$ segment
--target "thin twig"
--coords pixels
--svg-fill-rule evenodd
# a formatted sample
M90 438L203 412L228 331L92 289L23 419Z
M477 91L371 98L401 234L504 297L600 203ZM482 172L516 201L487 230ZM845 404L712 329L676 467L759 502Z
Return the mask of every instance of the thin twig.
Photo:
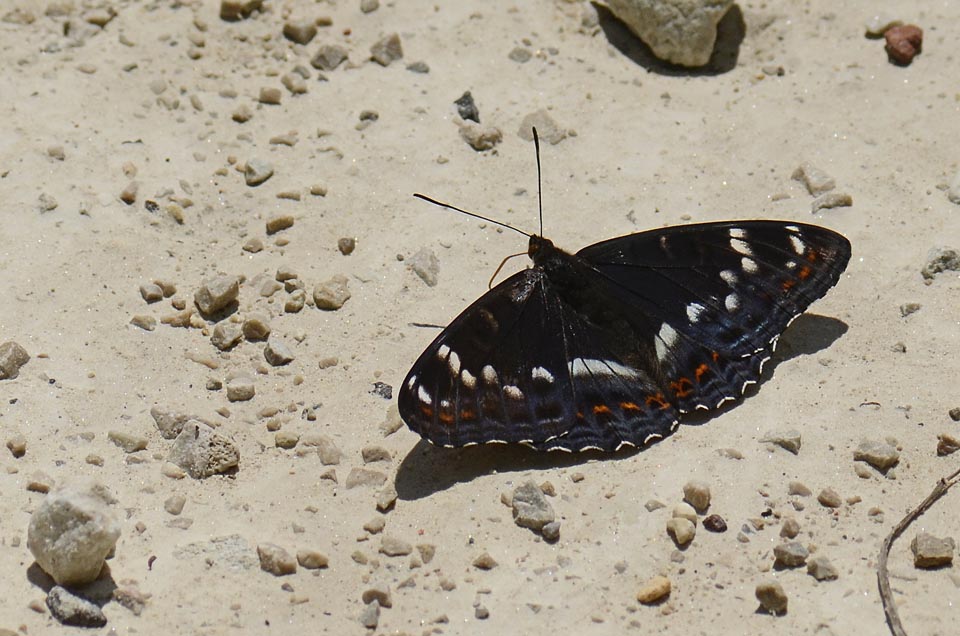
M960 480L960 468L957 471L945 478L941 478L929 496L915 509L906 515L891 531L883 543L878 562L878 584L887 622L892 634L896 636L907 636L899 617L891 590L887 565L889 554L893 543L907 528L913 521L924 513L954 485Z

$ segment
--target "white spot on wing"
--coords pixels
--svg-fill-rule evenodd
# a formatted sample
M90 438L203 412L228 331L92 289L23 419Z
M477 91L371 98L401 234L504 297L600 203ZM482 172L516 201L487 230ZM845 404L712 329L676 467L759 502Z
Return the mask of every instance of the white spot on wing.
M578 377L597 375L616 375L630 378L639 377L636 371L617 362L608 360L587 359L581 358L576 358L569 364L571 376Z
M700 314L704 311L704 306L697 303L691 303L686 307L686 311L688 319L691 323L695 323L699 320Z
M432 400L429 394L422 385L418 387L418 397L420 401L424 404L428 406L432 404Z
M662 435L655 433L651 433L646 437L642 443L643 445L647 445L653 441L662 439L663 437Z
M554 383L554 377L548 370L543 367L537 367L532 368L531 375L534 380L541 380L550 383Z
M676 342L678 334L674 328L665 322L661 328L654 343L658 360L663 361L667 352Z
M800 228L798 226L794 225L789 225L785 226L785 229L791 232L795 232L799 233L800 232Z
M796 268L797 264L795 261L788 261L786 264L786 268L790 270L792 270Z
M407 385L408 390L412 390L416 383L417 377L416 375L412 375L408 380Z
M731 270L721 270L720 275L721 279L729 285L731 286L735 285L738 281L737 276L735 272Z
M740 306L740 302L739 298L736 294L732 293L727 295L725 299L725 305L726 309L730 312L736 311Z
M460 359L457 353L453 351L451 351L448 358L448 365L452 376L456 376L460 370Z
M498 384L498 377L496 371L491 365L487 365L483 367L481 373L482 377L485 383L490 384Z
M729 228L729 236L732 238L741 239L746 236L746 231L741 228Z
M741 259L741 265L742 269L748 273L753 274L757 273L759 270L758 264L752 259L745 257Z
M442 361L446 359L450 352L450 348L446 345L442 345L438 348L437 355L438 359Z
M749 244L742 240L738 239L731 239L730 242L731 248L735 251L743 255L748 256L752 256L753 252Z
M475 388L476 384L476 378L466 369L461 370L461 380L465 387L469 389Z
M517 386L511 385L504 385L503 390L504 394L508 397L515 400L521 400L524 396L521 390Z
M794 235L790 235L789 239L792 247L795 253L799 255L804 254L805 250L805 244L799 237Z

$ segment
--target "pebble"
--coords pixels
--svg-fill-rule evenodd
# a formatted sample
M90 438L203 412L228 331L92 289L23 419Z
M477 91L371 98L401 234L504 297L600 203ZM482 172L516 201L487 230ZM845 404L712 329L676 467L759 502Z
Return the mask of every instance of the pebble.
M245 181L248 186L255 187L261 185L273 176L274 172L274 167L270 162L256 158L251 158L246 163L244 169L244 175Z
M400 39L398 33L391 33L382 38L372 45L371 50L371 58L380 65L385 67L397 60L402 59L403 53Z
M920 272L923 278L928 280L933 279L936 274L946 271L956 271L960 270L960 252L955 249L947 247L935 247L930 250L927 255L927 261Z
M283 548L277 545L270 543L264 543L257 546L257 553L259 560L261 570L268 572L276 576L281 576L293 574L297 571L297 561Z
M7 439L6 444L7 449L10 451L14 458L22 458L26 453L27 445L27 441L24 435L18 433Z
M807 548L798 542L790 542L777 545L774 549L775 567L782 568L792 568L804 565L809 554Z
M319 551L307 549L302 549L297 551L297 561L302 568L309 569L318 569L327 568L329 563L328 557Z
M490 570L497 567L498 563L488 552L484 552L473 560L472 565L476 568L483 570Z
M317 308L323 310L337 310L341 308L351 296L348 286L348 279L344 276L339 274L334 276L330 279L317 285L314 290L313 294L314 302Z
M559 521L554 521L544 525L541 531L544 540L551 543L558 541L560 537L560 533L561 525Z
M647 605L654 604L666 598L671 592L671 581L666 577L661 575L657 575L644 584L637 593L637 600L641 603Z
M148 601L151 595L141 592L135 583L132 582L128 584L123 584L115 589L112 594L112 598L119 604L129 610L136 616L140 616Z
M30 517L27 544L36 561L59 585L76 586L94 581L100 573L106 557L114 551L122 528L110 507L116 501L105 486L93 482L64 486L47 496Z
M107 624L107 619L100 607L96 604L73 594L59 585L55 585L50 590L46 598L46 605L49 609L52 616L64 625L91 628L102 627Z
M303 446L316 447L322 464L325 465L338 465L342 458L342 453L331 438L325 435L319 434L312 434L303 436L301 441Z
M352 254L355 249L356 245L356 238L351 238L346 237L338 239L337 245L338 249L342 255L348 255Z
M299 289L298 290L294 290L286 300L284 304L284 309L285 313L297 313L302 310L306 303L306 292Z
M271 365L275 367L283 366L292 362L295 358L289 346L282 340L272 336L269 340L264 350L264 356L266 361Z
M654 499L649 499L644 505L645 509L649 512L653 512L666 507L664 503L658 500Z
M807 573L819 581L835 580L840 576L837 570L832 564L827 557L820 555L810 559L807 564Z
M391 557L400 556L405 556L411 554L413 550L413 546L409 543L397 537L389 535L384 535L379 548L379 552Z
M380 604L375 600L371 603L364 606L358 618L359 622L365 627L372 630L378 626L380 611Z
M885 472L890 468L898 463L900 454L895 447L888 443L878 441L868 440L862 442L854 452L853 456L855 461L864 461L881 472Z
M683 486L684 500L690 504L696 511L702 514L709 508L711 499L711 494L709 485L705 481L691 480Z
M960 449L960 439L949 434L945 433L938 435L937 454L939 456L946 456L952 454Z
M238 448L231 439L215 431L210 427L196 420L190 420L185 425L173 444L166 460L182 468L195 480L226 472L238 467L240 457Z
M485 126L469 121L460 125L459 129L460 137L475 150L480 151L490 150L502 141L503 136L499 128L492 126Z
M390 588L386 583L380 582L376 582L369 588L362 592L361 599L364 604L370 604L376 601L381 606L387 608L392 608L392 596Z
M788 487L788 495L794 495L804 497L810 496L812 492L806 485L801 482L797 481L790 481Z
M387 479L387 475L382 472L368 469L354 467L350 472L347 477L345 484L346 489L350 489L360 486L369 486L378 487L383 485Z
M923 532L915 536L911 543L911 550L914 555L914 565L918 568L934 568L948 566L952 563L955 546L955 541L952 537L939 538L931 534Z
M150 303L158 302L164 298L163 291L158 285L151 283L145 283L140 286L140 293L145 302Z
M281 83L292 95L300 95L308 92L308 88L305 79L300 75L296 73L285 73L281 78ZM270 140L270 144L282 144L291 146L295 144L295 138L291 144L288 137L275 137Z
M798 521L793 517L786 517L783 521L779 535L784 538L793 539L797 537L800 531L800 526Z
M274 440L275 446L278 448L289 450L296 447L300 439L300 435L292 431L282 430L275 433Z
M823 171L809 163L804 162L791 175L791 179L804 183L807 190L812 196L817 196L834 189L836 186L835 180L829 175Z
M673 538L678 546L682 546L686 545L692 541L696 532L696 525L688 519L680 517L675 517L668 520L666 524L666 528L668 532Z
M899 310L900 308L901 317L906 317L920 310L923 306L919 303L912 302L900 304Z
M379 8L379 0L360 0L360 8L361 12L365 14L373 12Z
M238 345L242 338L242 333L239 325L228 322L220 322L214 328L211 337L211 342L219 351L227 351Z
M130 324L146 331L153 331L156 329L157 321L155 317L143 314L136 314L131 317Z
M364 464L384 461L389 462L392 458L392 457L388 449L378 445L366 445L361 450L361 454Z
M14 379L18 377L20 369L30 360L30 356L24 348L14 341L8 341L0 345L0 380L10 379Z
M903 24L902 20L894 18L888 15L879 14L871 16L866 22L864 26L867 37L878 38L883 37L884 33L889 29L895 26L899 26Z
M759 441L762 443L772 443L796 455L801 448L802 444L801 434L795 430L792 429L788 430L767 432Z
M908 24L891 27L884 32L885 44L885 49L891 62L897 65L906 66L910 64L915 56L922 52L923 30L917 26Z
M127 453L133 453L147 449L147 439L141 436L136 435L120 431L110 430L107 435L108 440L112 442Z
M552 145L556 145L562 141L569 135L566 129L559 126L546 109L540 109L525 116L521 123L517 134L523 139L527 141L533 141L532 128L536 127L539 139L548 142Z
M370 534L379 534L385 528L386 522L385 518L382 516L378 516L371 519L363 525L363 529Z
M319 70L328 71L334 70L343 62L348 58L348 52L344 47L337 45L331 45L327 44L320 47L310 62L313 67Z
M239 279L235 276L221 276L214 279L205 280L194 294L194 302L203 315L209 316L213 315L236 301L239 295Z
M238 123L244 123L253 118L253 112L247 104L242 104L234 110L231 116L232 120Z
M724 519L719 515L713 514L708 516L703 520L702 524L705 529L711 532L720 533L726 532L728 527Z
M241 402L251 400L255 395L255 384L252 378L245 376L238 376L229 380L227 384L227 399L231 402Z
M830 508L837 508L841 506L842 500L837 492L831 488L824 488L818 495L818 500L821 505Z
M377 498L376 505L377 510L381 512L386 512L392 509L395 505L398 495L394 483L389 483L379 494Z
M517 46L508 53L508 58L518 63L526 63L532 58L532 54L528 48Z
M45 494L49 493L53 488L55 484L54 480L47 474L42 471L35 471L30 477L27 482L26 487L27 491Z
M421 61L417 61L408 65L406 68L409 71L416 73L424 74L429 73L429 65L425 62Z
M131 205L136 202L139 185L137 181L132 181L120 192L119 198L122 202L128 205Z
M482 620L489 618L490 613L488 609L483 605L477 605L475 608L475 618Z
M686 503L681 503L674 507L671 517L687 519L696 526L697 521L697 514L694 508L690 505Z
M150 413L156 424L158 430L164 439L174 439L179 435L182 430L184 425L190 420L195 418L188 414L170 411L155 406L151 408Z
M519 486L513 491L511 504L515 523L519 526L531 529L538 532L542 531L545 525L556 520L556 513L537 484L533 480L528 480Z
M461 97L453 102L457 107L457 111L460 117L464 120L468 120L480 123L479 111L477 107L470 91L465 91Z
M266 340L269 336L271 332L271 328L266 316L258 313L250 313L244 320L242 324L242 332L244 337L250 341L259 341Z
M48 156L56 160L61 161L65 161L65 154L64 149L62 145L52 145L47 148L47 152Z
M164 501L164 508L169 514L177 516L181 514L186 502L186 498L181 495L172 495Z
M822 209L829 209L839 207L848 207L853 205L853 201L851 195L844 193L838 193L830 192L819 196L812 201L811 206L811 212L816 213Z
M253 12L261 9L263 0L221 0L220 13L221 19L225 21L238 21L249 17Z
M786 614L788 603L788 599L781 585L776 582L764 582L757 585L755 591L756 597L765 612L775 615Z
M948 417L955 422L960 422L960 407L953 407L948 412Z
M271 217L266 223L266 231L269 236L280 231L288 229L294 225L295 221L294 217L288 214Z
M284 37L297 44L306 45L317 35L317 27L313 19L301 19L299 20L291 20L286 22L283 27L283 33Z
M422 248L412 256L406 259L407 266L429 287L436 286L438 281L439 267L439 262L435 253L430 248Z

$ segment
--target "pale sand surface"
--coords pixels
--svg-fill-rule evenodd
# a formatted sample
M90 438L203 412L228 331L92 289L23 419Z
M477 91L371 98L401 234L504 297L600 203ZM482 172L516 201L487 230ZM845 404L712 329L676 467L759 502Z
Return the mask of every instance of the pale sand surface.
M959 431L946 412L959 404L958 274L947 272L926 286L919 273L930 247L960 244L960 212L940 187L957 171L960 8L948 3L741 3L746 30L734 69L720 73L678 73L652 66L637 43L625 52L610 43L621 31L582 27L580 4L392 1L364 15L356 2L267 1L271 11L236 24L219 20L216 2L113 2L118 17L74 48L57 19L42 16L45 3L5 1L36 13L31 25L1 23L0 232L0 341L16 340L34 356L16 380L0 382L0 438L23 433L29 448L20 460L0 448L0 626L33 634L67 633L51 617L27 608L45 592L28 579L27 523L43 496L24 488L36 470L63 484L91 476L110 485L124 529L109 567L115 581L133 580L151 598L140 617L111 602L105 634L360 633L361 592L379 580L392 588L393 608L382 610L377 633L673 633L884 634L875 567L882 537L958 460L936 457L937 433ZM377 380L396 386L436 332L410 323L445 324L481 293L502 257L527 249L523 238L426 205L409 195L417 190L531 230L536 228L536 177L532 145L517 135L522 117L542 107L576 136L543 148L545 233L568 250L638 230L677 223L735 218L780 218L823 224L848 236L854 255L841 282L784 336L771 373L743 403L646 450L613 457L549 455L495 446L447 452L428 447L406 428L383 438L389 402L368 392ZM201 330L160 326L150 333L128 324L133 314L172 314L169 300L147 306L138 287L156 277L172 281L188 302L202 280L218 273L244 275L239 313L260 310L292 345L297 360L279 370L265 365L262 344L246 343L224 356ZM941 536L957 532L959 493L952 493L895 544L893 585L906 626L914 634L954 634L960 581L954 569L915 571L907 544L922 529ZM148 412L153 405L201 415L238 441L242 462L236 476L174 481L160 473L170 442L161 438ZM411 543L437 546L433 562L411 570L409 557L386 557L362 525L377 516L375 488L343 486L369 444L386 446L393 461L368 465L395 480L400 497L384 531ZM282 290L269 302L257 292L282 264L292 267L309 289L336 273L347 275L352 297L340 311L284 314ZM562 539L551 546L515 524L499 496L528 479L554 483ZM663 526L692 478L707 480L727 533L700 532L680 557ZM864 38L864 20L883 9L925 29L924 52L906 69L888 63L881 41ZM321 43L344 44L353 64L307 80L308 93L259 106L258 92L309 59ZM801 541L833 561L840 579L819 584L804 570L772 571L782 515L798 519ZM262 409L286 410L285 431L328 434L345 453L333 484L317 456L276 449ZM255 546L264 542L325 552L330 567L277 578L257 568ZM493 152L477 153L459 138L452 101L471 89L484 124L499 126L505 139ZM811 196L789 175L804 160L831 174L855 204L810 215ZM903 448L894 478L856 476L852 453L861 440L889 437ZM185 545L236 534L249 544L248 568L176 553ZM253 373L258 395L250 402L232 404L205 384L235 372ZM279 35L286 15L333 18L308 46L294 46ZM755 585L773 578L789 595L789 613L778 618L756 613ZM440 257L439 283L429 288L397 258L427 247ZM371 44L390 31L401 34L405 58L385 68L365 61ZM227 158L270 160L277 174L258 188L249 188ZM655 573L671 578L673 594L660 606L639 606L634 595ZM108 430L126 430L149 439L137 464L106 439ZM798 456L758 441L767 430L794 428L804 437ZM189 529L171 527L162 503L173 494L185 495ZM138 198L131 207L119 201L128 161L137 167ZM166 193L193 200L180 226L165 213ZM815 498L825 486L859 502L828 511ZM295 216L295 226L268 238L264 220L282 212ZM298 131L296 146L269 145L272 135ZM761 517L767 525L739 543L741 526ZM470 565L484 551L500 564L488 572ZM814 496L789 497L788 482L803 481ZM535 53L524 65L507 57L520 44ZM362 132L354 128L364 108L380 116ZM188 56L191 33L205 40L198 60ZM357 237L352 256L336 250L340 237ZM218 360L215 371L186 358L186 352ZM230 116L243 103L255 114L241 125ZM253 236L268 246L256 255L240 249ZM40 213L41 192L57 199L56 210ZM430 64L428 75L404 69L418 59ZM170 110L149 87L157 79L168 84L162 95ZM919 302L922 309L903 319L899 306ZM303 408L320 404L315 422L301 418ZM64 162L47 156L51 145L63 146ZM275 197L291 189L304 195L299 202ZM331 355L340 364L321 370L317 361ZM325 198L307 193L314 183L329 189ZM717 453L728 447L743 453L739 461ZM489 609L489 619L475 619L476 603ZM102 468L84 461L91 452L104 458ZM669 507L648 513L650 498Z

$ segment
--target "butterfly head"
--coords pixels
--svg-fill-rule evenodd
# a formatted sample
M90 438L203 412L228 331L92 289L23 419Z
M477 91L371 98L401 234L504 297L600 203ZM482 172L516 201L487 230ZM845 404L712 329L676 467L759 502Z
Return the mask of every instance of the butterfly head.
M529 236L528 251L528 255L535 263L539 263L556 250L552 241L541 236L533 234Z

